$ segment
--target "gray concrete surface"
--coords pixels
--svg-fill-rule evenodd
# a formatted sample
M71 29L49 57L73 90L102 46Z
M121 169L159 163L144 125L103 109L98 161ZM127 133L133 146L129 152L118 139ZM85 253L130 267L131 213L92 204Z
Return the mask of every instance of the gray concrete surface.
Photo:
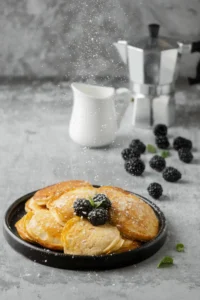
M89 272L71 271L55 269L34 263L15 252L5 241L0 230L0 300L34 300L38 299L47 300L59 299L88 300L116 300L120 299L155 300L188 299L199 300L200 294L200 253L199 249L200 239L200 187L199 183L200 145L200 87L189 88L182 85L177 93L177 125L169 131L171 138L180 134L192 139L196 150L194 154L195 160L190 166L179 161L175 152L171 150L171 155L167 160L167 164L176 166L182 173L182 180L174 185L163 181L160 175L150 169L147 162L152 155L146 154L143 158L146 163L146 169L142 177L133 177L125 172L120 154L121 150L134 138L140 137L145 143L155 143L151 131L133 129L130 122L131 114L131 104L127 111L120 128L115 143L107 149L92 150L79 147L70 140L68 134L68 126L72 103L71 93L68 84L64 83L57 85L48 84L40 85L36 83L31 86L0 86L0 217L1 224L7 207L20 196L43 186L63 180L72 179L85 179L97 184L108 184L117 185L148 197L146 189L150 182L157 181L163 185L164 195L162 199L156 202L165 214L169 224L169 232L167 241L161 250L151 258L139 264L125 268L103 272ZM166 269L157 269L155 265L166 255L171 255L174 259L174 265ZM179 242L185 243L185 253L179 253L175 251L175 245Z
M119 39L133 40L137 37L147 33L146 26L151 22L158 22L162 27L162 34L172 37L191 39L199 39L200 33L200 24L199 20L200 8L199 0L108 0L38 0L20 0L16 1L0 0L0 38L1 42L0 53L0 76L18 76L41 77L48 76L59 77L68 76L72 79L79 77L92 77L98 75L118 76L126 74L126 69L119 61L111 44ZM196 63L199 58L199 54L183 56L181 73L188 76L194 73Z

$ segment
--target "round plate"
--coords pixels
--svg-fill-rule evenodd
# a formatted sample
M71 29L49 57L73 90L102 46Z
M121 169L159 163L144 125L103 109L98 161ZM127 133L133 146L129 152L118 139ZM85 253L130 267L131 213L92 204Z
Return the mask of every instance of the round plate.
M152 207L158 218L160 227L157 237L149 242L144 243L140 248L117 254L112 254L96 256L71 255L65 254L62 252L50 250L27 242L21 239L18 234L15 227L15 223L26 213L24 209L25 203L28 199L32 197L36 191L35 191L23 196L14 202L8 209L5 214L3 230L5 238L12 248L26 257L38 263L57 268L65 269L86 270L95 270L100 269L104 270L123 267L141 262L156 253L163 245L167 236L167 228L165 216L162 212L154 203L143 197L137 194L142 200Z

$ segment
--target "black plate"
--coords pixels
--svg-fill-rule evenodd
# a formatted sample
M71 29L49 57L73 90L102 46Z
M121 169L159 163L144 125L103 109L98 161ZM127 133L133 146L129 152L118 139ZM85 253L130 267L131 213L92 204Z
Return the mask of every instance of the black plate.
M138 196L145 202L151 206L159 219L160 228L159 233L155 239L149 242L143 244L140 248L133 250L117 254L113 254L97 256L93 256L67 255L62 252L46 249L38 245L34 245L23 240L19 236L14 225L25 213L24 206L26 201L34 195L36 191L25 195L17 200L10 206L5 214L3 230L5 238L12 248L26 257L38 263L57 268L65 269L88 270L95 270L100 269L104 270L123 267L141 262L156 253L163 245L167 236L167 228L165 216L159 208L153 203L147 199L141 196L136 194Z

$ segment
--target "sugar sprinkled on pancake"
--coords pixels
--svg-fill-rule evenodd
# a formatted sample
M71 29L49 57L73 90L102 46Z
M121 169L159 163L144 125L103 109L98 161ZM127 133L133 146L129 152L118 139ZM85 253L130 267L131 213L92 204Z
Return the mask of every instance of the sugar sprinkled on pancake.
M34 241L28 233L25 226L25 223L27 219L27 214L23 216L15 225L15 226L20 237L24 240L28 242L34 242Z
M107 186L96 188L86 181L74 180L62 182L37 191L34 196L26 202L25 209L28 213L15 224L18 233L22 239L32 243L37 243L46 248L58 250L64 250L64 253L75 255L96 255L114 253L119 253L135 249L141 246L140 241L149 241L157 236L159 229L159 222L153 210L150 206L137 196L117 187ZM92 198L98 194L103 194L107 196L111 202L111 208L109 208L109 221L103 225L94 226L85 218L76 217L73 208L74 201L79 198L84 199Z
M40 205L46 205L49 200L56 199L60 196L65 192L72 190L79 187L86 186L90 187L92 185L88 182L79 180L70 180L72 181L67 181L58 183L47 187L40 190L36 192L33 198L39 206Z
M63 227L57 223L51 214L48 210L36 210L38 211L28 213L28 218L26 219L25 226L28 233L34 241L47 248L52 249L62 250L63 248L61 241L61 233L63 229Z
M34 199L33 196L32 198L27 201L26 200L25 206L25 210L26 212L35 211L41 209L46 209L46 206L44 205L38 205Z
M137 196L130 193L126 192L119 188L104 186L99 188L99 192L103 193L111 200L112 206L110 212L111 223L117 227L121 233L123 235L130 239L136 240L147 241L152 239L156 237L158 233L159 227L159 222L152 208L146 203Z
M75 189L69 192L65 192L63 195L56 199L48 202L47 206L52 214L54 216L58 223L64 226L67 221L74 217L74 211L73 207L74 201L78 198L84 198L88 199L90 197L94 197L95 194L97 194L97 189L91 186L92 187L83 187Z
M82 219L78 217L75 217L68 221L63 230L62 235L62 240L64 247L64 253L68 254L81 255L92 255L107 254L119 249L123 244L123 240L120 235L120 233L117 228L109 224L98 226L93 226L90 222L85 219Z

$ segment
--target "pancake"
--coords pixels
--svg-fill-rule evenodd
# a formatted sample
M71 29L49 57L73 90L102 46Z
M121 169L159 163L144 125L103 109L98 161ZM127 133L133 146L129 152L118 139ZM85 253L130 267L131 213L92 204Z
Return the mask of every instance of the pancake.
M27 201L26 200L25 206L25 210L26 212L35 211L41 209L46 209L46 206L44 205L38 205L34 199L33 200L33 196L32 198Z
M75 189L69 192L65 192L63 195L56 199L50 200L47 204L47 206L54 217L59 224L63 226L65 225L67 221L74 217L74 212L73 205L74 201L78 198L84 198L88 199L88 197L92 197L96 194L98 189L95 188L91 186L87 187L83 187Z
M116 251L114 252L116 253L120 253L136 249L140 247L141 245L142 244L138 241L136 241L125 239L124 242L120 248Z
M110 211L110 222L118 228L122 235L129 239L134 240L148 241L156 237L158 233L159 227L159 222L152 208L148 204L143 201L137 196L123 190L122 189L109 186L103 186L98 189L98 192L106 195L110 200L112 204Z
M42 210L38 210L34 212L28 212L25 224L26 229L31 238L37 243L47 248L52 249L59 250L63 250L63 247L61 241L61 234L63 227L58 224L53 217L49 211L44 209Z
M67 181L58 183L44 188L36 192L33 198L39 206L40 205L46 205L49 200L53 200L58 198L60 196L65 192L72 190L76 188L84 186L91 187L91 185L89 182L77 180L70 180L72 181Z
M117 228L109 224L105 224L100 226L93 226L88 220L77 217L74 217L66 223L61 236L62 241L64 248L64 253L74 255L96 255L107 254L116 251L123 245L124 241L121 237L119 232Z
M33 242L33 240L29 234L28 233L25 226L25 222L27 218L27 214L23 216L15 225L15 226L20 237L24 240L28 242Z

